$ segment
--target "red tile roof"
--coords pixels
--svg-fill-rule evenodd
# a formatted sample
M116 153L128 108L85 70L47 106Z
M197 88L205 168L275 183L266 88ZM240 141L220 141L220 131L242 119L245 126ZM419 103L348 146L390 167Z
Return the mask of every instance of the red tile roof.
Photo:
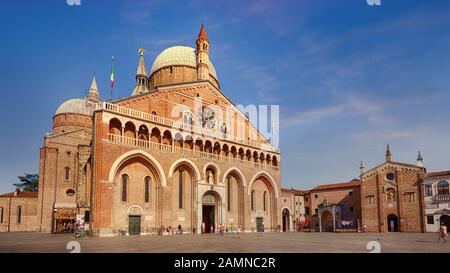
M284 193L290 193L298 195L305 195L309 193L309 191L305 190L297 190L292 188L290 189L281 188L281 192Z
M358 179L354 179L348 182L339 183L329 184L325 184L314 187L311 191L325 190L334 189L344 188L353 187L357 187L361 185L361 181Z
M6 194L0 195L0 197L18 197L33 198L37 198L38 196L38 192L25 192L19 191L21 192L18 192L17 196L14 196L15 192L8 193Z
M447 171L430 172L425 174L425 178L431 178L435 177L446 176L450 175L450 170L445 170Z

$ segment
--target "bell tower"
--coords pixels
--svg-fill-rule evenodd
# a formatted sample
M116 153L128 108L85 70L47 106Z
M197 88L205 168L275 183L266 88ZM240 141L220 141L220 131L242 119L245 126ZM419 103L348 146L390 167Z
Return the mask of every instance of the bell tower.
M197 56L197 79L200 80L209 80L209 41L204 27L202 23L202 26L196 42L197 48L196 54Z

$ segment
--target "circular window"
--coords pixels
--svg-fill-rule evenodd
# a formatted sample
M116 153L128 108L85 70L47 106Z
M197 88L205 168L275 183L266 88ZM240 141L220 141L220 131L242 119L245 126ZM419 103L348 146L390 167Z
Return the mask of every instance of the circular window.
M393 173L389 173L387 174L386 175L386 179L391 181L394 180L395 177Z
M66 195L71 197L72 196L76 195L75 194L75 190L71 189L69 189L66 191Z

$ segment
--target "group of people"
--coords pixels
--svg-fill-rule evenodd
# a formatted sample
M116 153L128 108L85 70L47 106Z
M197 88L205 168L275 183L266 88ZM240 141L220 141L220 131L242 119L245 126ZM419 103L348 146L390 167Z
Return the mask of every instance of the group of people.
M165 229L164 225L161 225L161 226L160 230L159 235L163 236L172 235L176 234L179 235L183 234L183 230L181 225L178 225L176 232L171 226L170 226L166 228Z

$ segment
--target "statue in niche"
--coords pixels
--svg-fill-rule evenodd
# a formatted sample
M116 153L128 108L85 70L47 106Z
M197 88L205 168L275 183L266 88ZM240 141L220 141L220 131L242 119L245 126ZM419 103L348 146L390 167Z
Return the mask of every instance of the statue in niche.
M387 201L391 203L394 202L395 202L395 194L393 190L388 190L387 195Z
M209 170L207 176L208 176L207 178L207 182L212 185L214 184L214 180L213 173L211 170Z

